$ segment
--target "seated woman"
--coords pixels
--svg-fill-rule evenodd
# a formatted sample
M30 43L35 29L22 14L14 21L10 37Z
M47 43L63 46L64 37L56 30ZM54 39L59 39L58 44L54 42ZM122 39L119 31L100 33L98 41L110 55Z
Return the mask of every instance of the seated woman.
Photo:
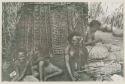
M33 64L33 65L32 69L33 73L34 76L39 78L41 82L42 81L47 81L47 79L48 79L55 76L62 74L62 69L61 69L58 67L54 65L50 62L50 57L46 56L43 57L39 55L38 54L37 58Z
M78 80L79 76L80 75L76 72L78 71L82 70L80 69L83 68L86 63L87 65L88 56L88 52L86 48L82 43L82 38L80 34L76 32L75 32L71 34L70 34L68 38L68 43L69 43L65 50L65 57L66 67L70 76L73 81Z

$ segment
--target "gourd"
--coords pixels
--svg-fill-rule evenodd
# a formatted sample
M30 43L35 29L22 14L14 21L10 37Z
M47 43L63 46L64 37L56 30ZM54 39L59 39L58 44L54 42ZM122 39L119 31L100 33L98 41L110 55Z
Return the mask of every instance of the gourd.
M101 26L100 29L101 30L104 32L111 32L112 30L111 25L107 24L105 24Z
M113 27L112 30L112 34L115 36L122 37L123 36L123 32L124 30L123 29L119 29L115 27Z
M102 25L100 28L101 31L106 32L107 28L106 29L106 25Z
M111 25L107 25L106 28L107 32L111 32L112 30Z
M91 50L89 54L89 59L102 59L106 58L109 54L108 49L104 46L100 44L95 46L91 49Z
M112 52L111 52L109 56L108 55L107 60L112 61L112 60L116 61L117 59L116 55Z

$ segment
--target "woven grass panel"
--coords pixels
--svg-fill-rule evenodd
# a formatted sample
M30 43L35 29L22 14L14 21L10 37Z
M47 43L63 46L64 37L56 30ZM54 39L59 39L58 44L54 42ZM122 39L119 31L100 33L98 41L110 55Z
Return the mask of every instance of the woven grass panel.
M67 38L70 33L74 32L78 32L82 35L84 35L84 33L86 26L87 19L85 18L88 14L87 9L88 11L87 7L88 9L88 5L83 3L84 4L78 3L68 3L66 4L57 3L50 6L51 15L50 16L51 20L50 18L51 24L50 22L51 26L51 30L52 42L52 49L54 54L64 54L64 48L66 47L67 43Z
M14 37L15 33L14 33L16 28L16 24L17 24L20 18L20 16L21 15L17 14L19 10L20 10L23 5L23 3L14 2L14 3L3 2L2 5L2 49L3 53L2 51L2 57L6 59L6 57L9 61L12 57L13 55L14 54L10 52L13 52L14 48L14 43L15 45L14 41Z
M64 8L63 6L57 6L59 7L55 7L54 9L50 8L52 9L51 12L51 21L50 19L51 23L51 29L52 33L51 31L52 41L52 45L53 53L56 54L62 54L65 52L63 51L66 44L66 40L68 39L66 39L68 32L67 22L66 11L61 9L65 9ZM59 8L60 10L58 10Z
M7 40L11 46L8 47L9 50L12 49L12 45L14 50L11 52L18 52L18 49L23 48L26 52L28 57L28 53L33 51L34 52L36 48L36 47L40 47L40 51L44 56L44 53L48 53L52 51L52 53L57 54L63 54L64 52L64 48L66 47L67 43L67 39L68 35L72 32L77 31L82 34L84 34L84 29L86 28L84 22L87 22L84 17L88 14L87 13L85 9L87 8L87 5L83 3L41 3L37 4L33 3L23 3L23 5L21 4L19 4L19 9L16 7L18 10L11 13L10 14L6 19L3 19L3 22L7 21L5 25L2 26L7 28L2 30L6 32L3 32L8 34L3 34L4 38L5 38L3 43L6 44L5 48L6 46L7 48L7 43L4 42ZM10 17L14 14L15 14L15 17L14 16L12 17L18 20L16 24ZM4 13L7 13L3 15L5 15L9 14L9 13L13 7L10 7L10 10L5 10ZM15 18L17 15L21 17L19 18ZM5 6L5 9L8 8L8 6ZM12 36L11 40L8 39ZM9 52L5 52L8 53L9 56ZM14 45L12 44L13 42L14 44Z

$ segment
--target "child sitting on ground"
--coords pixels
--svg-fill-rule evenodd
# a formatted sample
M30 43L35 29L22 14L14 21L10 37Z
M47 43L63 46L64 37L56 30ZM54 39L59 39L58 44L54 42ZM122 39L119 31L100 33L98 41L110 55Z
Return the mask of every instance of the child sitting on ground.
M32 74L30 72L32 71L28 71L32 69L29 69L29 64L27 60L26 62L25 52L22 50L18 52L18 55L16 61L15 59L14 66L16 75L12 78L12 81L22 81L25 76L26 75Z
M48 79L55 76L60 75L62 73L62 69L61 69L54 65L50 62L50 57L48 56L43 57L39 55L40 53L38 52L39 53L38 55L37 53L36 59L33 64L32 69L33 75L38 78L41 80L39 81L47 81L47 79Z

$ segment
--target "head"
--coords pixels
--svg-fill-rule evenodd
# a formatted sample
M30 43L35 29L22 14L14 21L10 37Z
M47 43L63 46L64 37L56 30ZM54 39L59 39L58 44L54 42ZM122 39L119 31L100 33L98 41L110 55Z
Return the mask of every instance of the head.
M50 62L50 57L44 57L44 61L48 63Z
M90 27L91 32L94 33L98 30L100 29L101 25L101 23L97 20L92 20L89 25Z
M38 45L35 49L34 55L37 56L39 56L41 52L40 53L41 47L39 46Z
M18 54L18 60L22 61L23 60L25 59L24 52L23 51L19 51Z
M80 34L76 32L73 32L73 33L69 35L68 40L70 44L76 46L74 45L79 45L81 40L82 40L82 38Z
M50 57L44 57L44 66L48 66L48 65L50 62Z

